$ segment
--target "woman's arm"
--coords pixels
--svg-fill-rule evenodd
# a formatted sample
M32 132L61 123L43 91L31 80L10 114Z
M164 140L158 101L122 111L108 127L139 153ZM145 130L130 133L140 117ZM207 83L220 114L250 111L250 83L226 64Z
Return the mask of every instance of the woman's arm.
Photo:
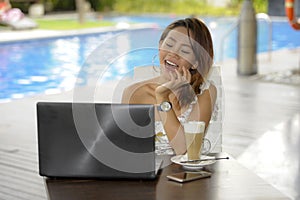
M174 110L172 108L171 110L166 112L160 111L158 111L159 116L162 122L163 126L168 138L170 145L178 156L179 155L186 153L186 148L185 137L183 127L179 121ZM157 101L157 105L158 105L165 101L170 101L169 98L161 98L158 94L156 100Z
M184 131L183 127L177 117L175 110L171 109L171 111L165 112L160 111L159 114L171 146L174 150L177 155L186 153L186 145ZM176 98L176 91L184 85L189 84L191 80L191 75L185 67L183 70L183 74L181 74L176 69L176 74L170 73L171 80L161 85L156 88L155 93L156 102L158 105L165 101L173 102L170 97ZM179 106L178 110L181 111L181 109Z
M196 105L194 107L189 117L189 120L204 121L207 128L209 124L213 111L216 100L217 94L217 90L215 86L213 85L209 85L211 86L200 95L198 95L198 101Z
M6 0L4 1L6 5L5 7L5 11L7 11L11 9L12 7L9 0Z
M130 100L131 92L132 94L130 87L128 87L124 89L122 96L121 103L124 103L128 104Z
M146 81L142 81L142 82L135 83L125 88L122 95L122 99L121 101L122 103L131 104L154 104L153 101L149 95L149 87L147 87L148 83Z

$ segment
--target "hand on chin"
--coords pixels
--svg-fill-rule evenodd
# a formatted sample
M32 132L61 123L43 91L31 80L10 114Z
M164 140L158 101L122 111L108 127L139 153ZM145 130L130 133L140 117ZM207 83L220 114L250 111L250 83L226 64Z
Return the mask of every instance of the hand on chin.
M172 75L176 80L177 78L177 74L175 70L176 69L172 70L165 69L164 71L164 75L165 81L171 81Z

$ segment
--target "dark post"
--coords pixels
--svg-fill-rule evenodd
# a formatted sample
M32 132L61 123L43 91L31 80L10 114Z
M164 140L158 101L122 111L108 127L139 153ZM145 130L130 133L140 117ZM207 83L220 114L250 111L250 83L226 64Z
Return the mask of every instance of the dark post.
M257 49L257 23L255 11L253 7L253 5L252 0L245 0L243 4L241 12L239 17L238 34L238 52L237 57L238 55L238 60L237 73L240 75L253 75L257 73L257 61L256 57Z

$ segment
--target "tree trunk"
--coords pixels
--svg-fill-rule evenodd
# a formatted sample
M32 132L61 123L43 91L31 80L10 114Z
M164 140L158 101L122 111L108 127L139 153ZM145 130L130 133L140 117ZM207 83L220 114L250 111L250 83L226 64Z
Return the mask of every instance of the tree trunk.
M76 0L76 7L78 14L78 19L80 24L83 24L85 21L85 11L84 6L85 0Z

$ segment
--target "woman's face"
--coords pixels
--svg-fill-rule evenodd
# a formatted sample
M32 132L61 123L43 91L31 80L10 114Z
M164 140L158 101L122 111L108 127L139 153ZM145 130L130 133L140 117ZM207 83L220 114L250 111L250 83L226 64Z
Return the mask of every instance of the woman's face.
M194 65L198 65L195 61L195 56L191 45L191 41L196 46L195 42L191 37L189 40L187 29L184 27L176 27L168 33L167 37L160 43L159 56L162 75L169 79L170 77L170 73L173 73L176 77L175 68L182 74L183 68L190 69Z

